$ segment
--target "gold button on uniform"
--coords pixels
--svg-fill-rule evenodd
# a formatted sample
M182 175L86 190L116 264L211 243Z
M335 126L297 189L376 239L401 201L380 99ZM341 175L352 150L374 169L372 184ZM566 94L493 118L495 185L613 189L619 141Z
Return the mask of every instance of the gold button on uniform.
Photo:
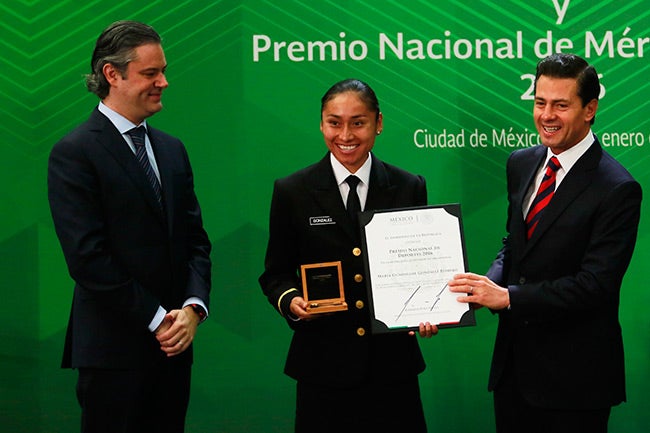
M356 274L354 277L355 282L359 283L363 281L363 275L359 274Z
M364 308L364 302L360 300L357 300L355 304L355 305L357 309L361 309Z
M353 255L356 256L360 256L361 254L361 249L357 247L355 247L352 251Z
M361 327L357 329L357 335L360 336L364 336L366 332L364 328Z

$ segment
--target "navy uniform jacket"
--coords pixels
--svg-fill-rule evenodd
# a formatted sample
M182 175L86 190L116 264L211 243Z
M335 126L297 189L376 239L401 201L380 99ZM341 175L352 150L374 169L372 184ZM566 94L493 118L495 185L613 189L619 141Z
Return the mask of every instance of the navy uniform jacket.
M504 240L504 246L486 275L497 283L510 289L511 310L500 313L489 384L490 390L497 386L504 369L514 365L516 379L523 394L531 404L538 407L579 410L605 408L625 400L623 345L618 315L620 288L634 248L640 215L641 187L621 165L602 149L597 139L566 175L546 209L531 239L527 242L522 202L537 170L544 161L547 149L541 146L513 152L507 163L508 201L508 235Z
M404 333L387 335L371 335L366 286L359 230L348 217L331 166L329 153L321 161L275 182L270 214L270 233L264 271L259 280L263 291L269 301L287 320L294 332L285 367L285 373L296 380L342 387L370 380L392 382L416 375L424 370L424 363L416 337ZM302 294L299 272L300 265L341 260L348 311L338 312L309 321L294 321L288 316L290 299ZM427 199L425 180L379 160L371 154L372 164L365 210L394 208L426 205ZM331 217L332 224L312 220L311 217ZM292 288L299 290L288 292Z
M152 189L128 144L107 117L95 109L88 120L56 143L50 154L48 172L49 201L56 231L75 287L64 350L63 367L135 368L166 357L148 326L160 304L168 310L180 308L186 299L193 296L200 297L208 306L210 286L210 242L202 226L201 212L194 192L193 175L185 148L179 140L148 126L150 140L154 151L161 178L164 212L160 210ZM189 348L178 357L191 363L192 352Z

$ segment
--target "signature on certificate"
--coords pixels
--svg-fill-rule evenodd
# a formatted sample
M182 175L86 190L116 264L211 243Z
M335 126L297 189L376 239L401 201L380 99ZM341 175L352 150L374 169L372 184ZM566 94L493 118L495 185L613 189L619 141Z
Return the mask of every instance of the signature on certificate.
M397 322L406 310L414 297L420 289L421 285L413 291L405 302L401 310L396 319ZM444 291L448 286L446 283L439 292L435 296L429 311L432 312L440 300L441 296Z
M396 319L396 321L398 321L408 306L410 302L421 287L422 286L418 286L411 294L407 300L406 300L402 309L398 315Z

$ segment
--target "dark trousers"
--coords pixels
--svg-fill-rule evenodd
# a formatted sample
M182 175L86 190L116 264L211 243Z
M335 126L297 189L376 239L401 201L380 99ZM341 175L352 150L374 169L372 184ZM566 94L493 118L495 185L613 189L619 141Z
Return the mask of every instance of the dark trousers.
M377 433L423 433L427 432L417 375L402 383L392 384L365 384L348 388L333 388L322 385L306 384L298 381L297 388L297 397L295 433L330 433L334 432Z
M168 433L183 433L189 399L191 367L187 362L180 363L170 358L169 362L162 362L158 365L142 369L126 370L119 370L88 368L80 368L77 386L77 398L82 410L81 433L140 433L145 432Z
M611 408L591 410L564 410L535 407L531 406L519 390L511 368L505 373L494 393L494 403L496 426L496 433L607 433L609 416Z

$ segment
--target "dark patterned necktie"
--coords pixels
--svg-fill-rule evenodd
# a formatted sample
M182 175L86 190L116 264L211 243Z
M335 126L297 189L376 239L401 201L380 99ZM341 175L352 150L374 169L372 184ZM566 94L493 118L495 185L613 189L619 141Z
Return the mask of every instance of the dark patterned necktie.
M154 191L158 204L162 210L162 205L161 186L149 161L145 145L145 133L146 131L144 126L139 126L128 131L127 134L131 137L136 149L136 158L143 169L148 180Z
M541 217L542 212L554 195L557 171L560 167L560 163L555 156L549 159L547 164L545 173L536 195L531 205L526 219L527 231L527 239L530 239Z
M353 175L351 175L346 178L346 183L348 183L350 190L347 197L346 208L349 215L352 221L356 222L357 218L357 215L361 210L360 200L357 191L357 186L361 180L359 178Z

